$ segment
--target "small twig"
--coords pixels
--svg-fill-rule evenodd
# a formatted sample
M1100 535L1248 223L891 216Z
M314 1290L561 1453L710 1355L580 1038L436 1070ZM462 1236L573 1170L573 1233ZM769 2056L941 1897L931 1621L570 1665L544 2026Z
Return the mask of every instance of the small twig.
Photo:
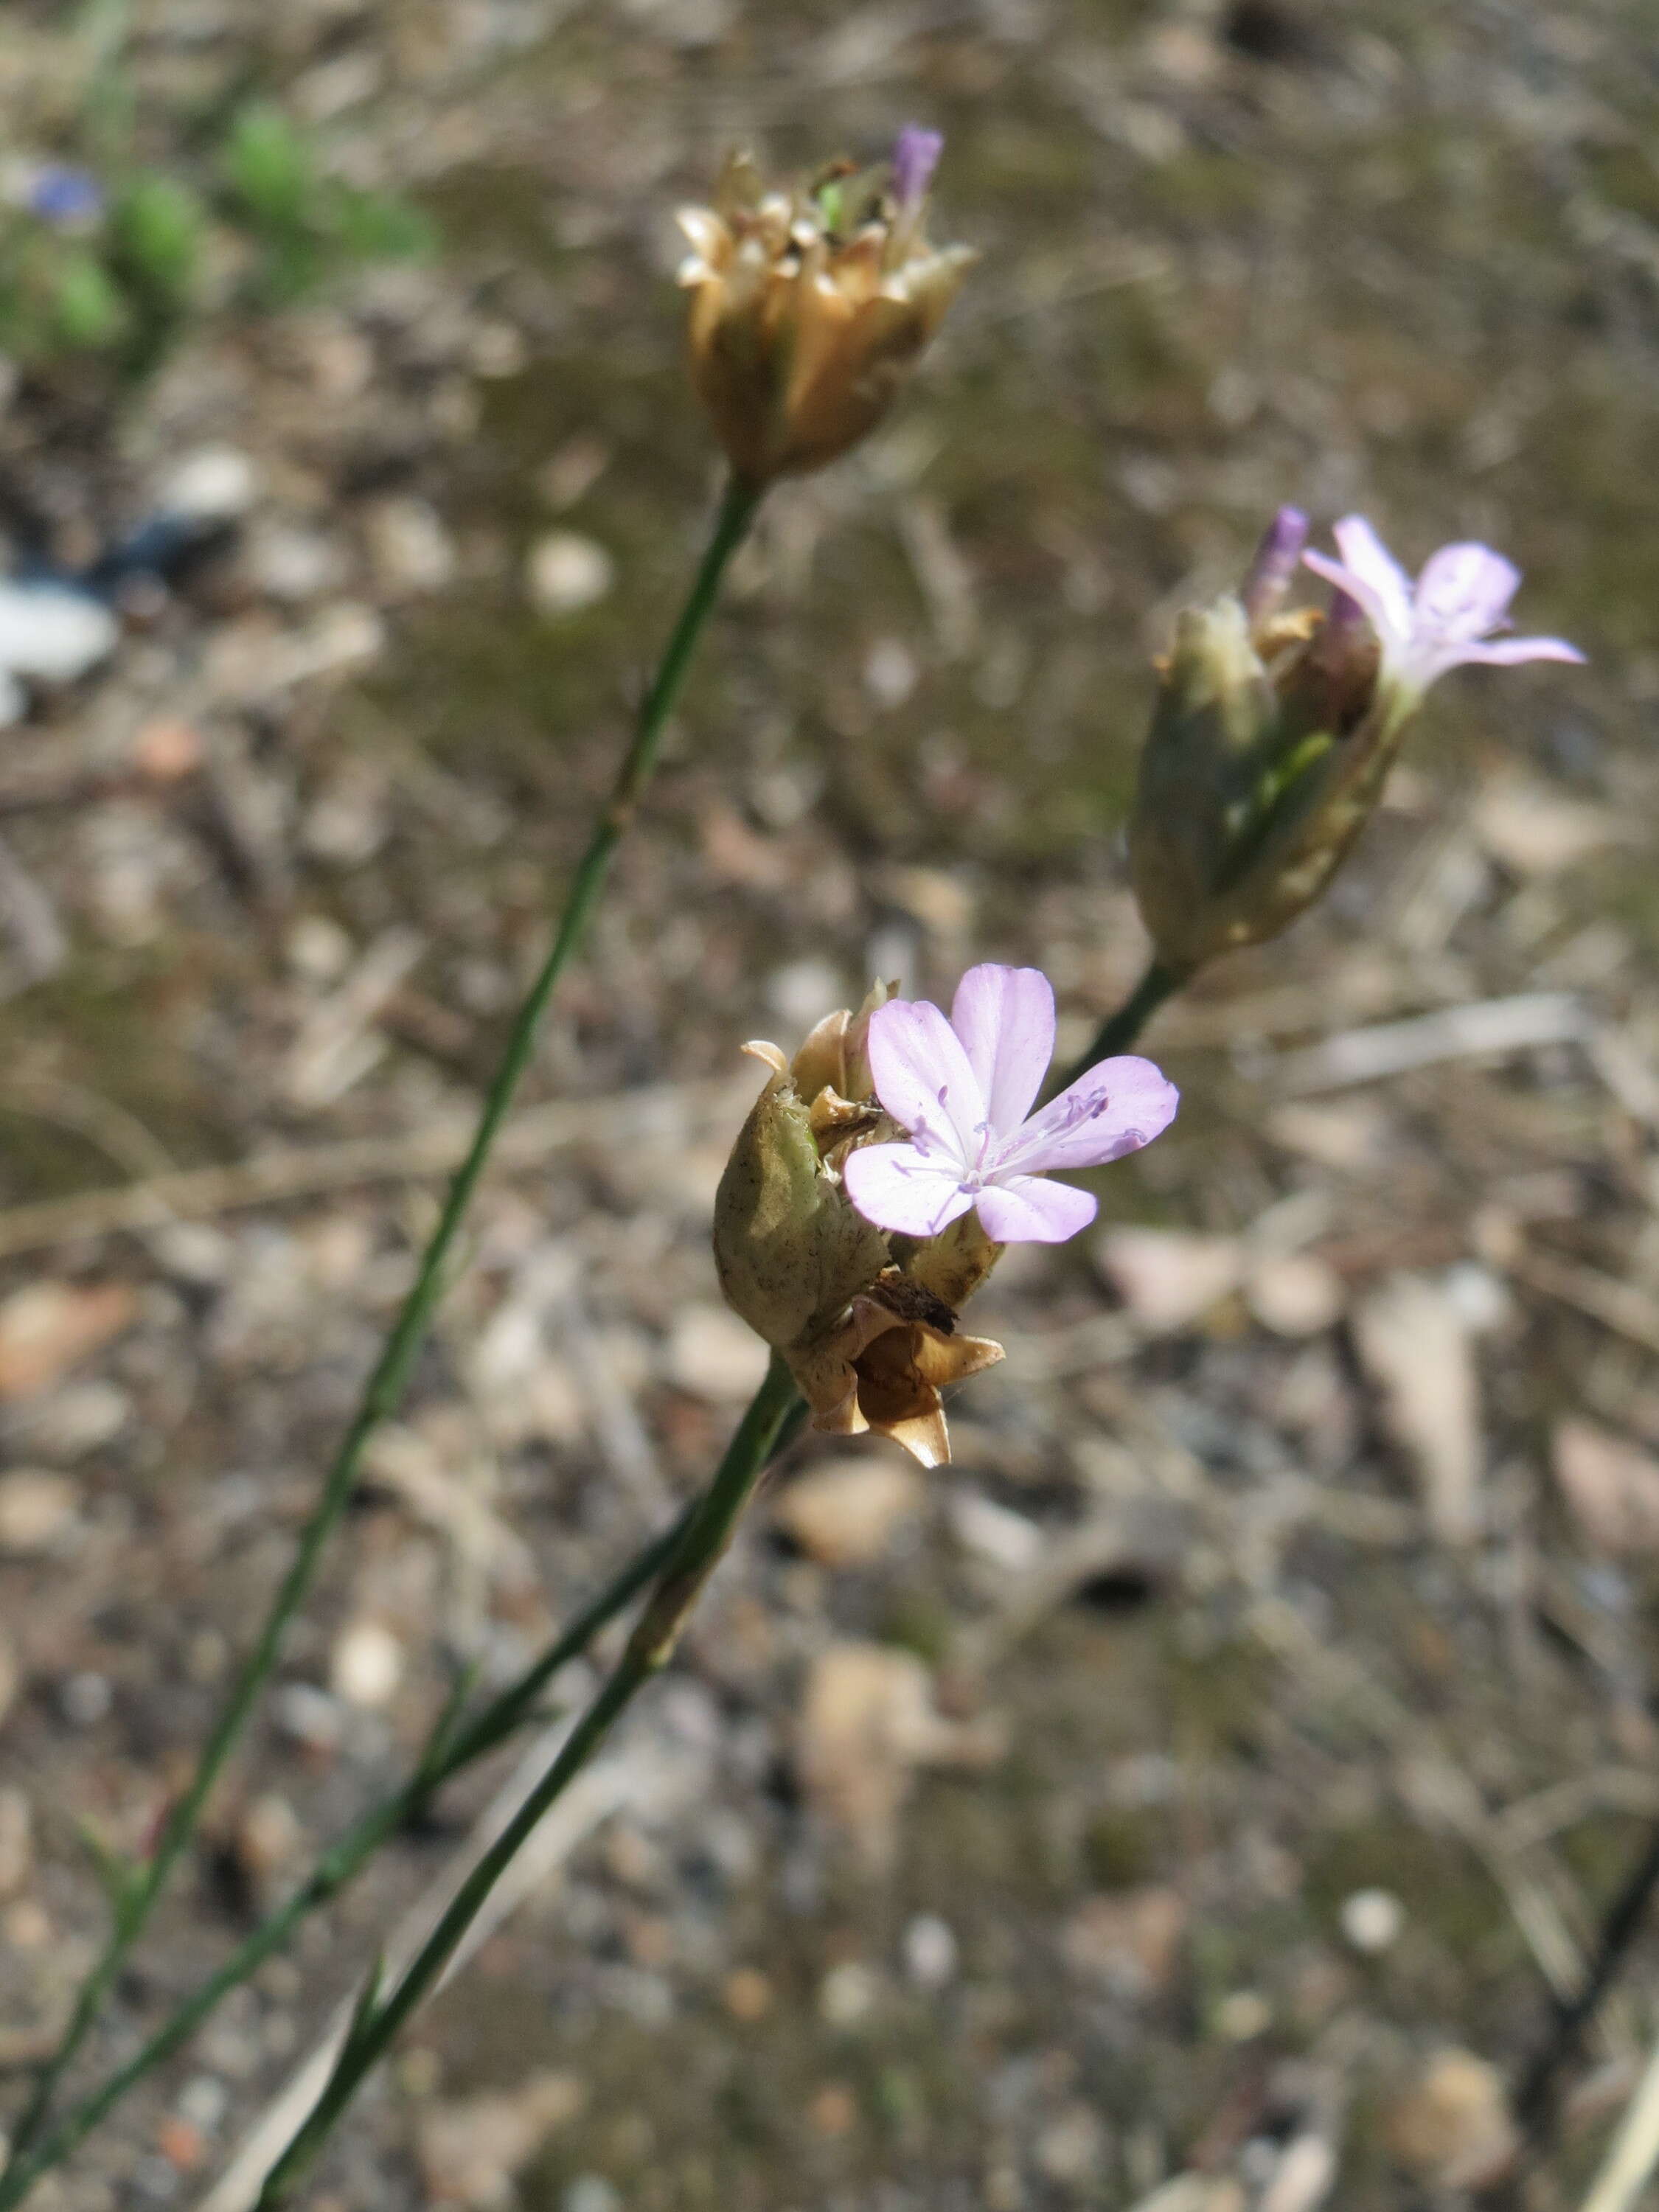
M635 720L630 743L570 884L549 950L518 1011L471 1139L453 1176L415 1278L327 1471L293 1559L234 1680L186 1786L171 1808L153 1854L132 1875L111 1932L80 1984L59 2048L41 2070L15 2132L12 2167L0 2177L0 2208L8 2212L23 2198L17 2160L43 2134L59 2082L79 2051L178 1863L194 1838L204 1807L274 1668L287 1629L310 1594L325 1551L355 1492L364 1454L380 1426L395 1414L448 1280L450 1257L472 1199L502 1132L513 1097L534 1055L544 1014L564 970L582 943L616 853L650 784L673 709L732 556L748 533L762 495L734 477L727 487L693 581Z
M1575 1994L1557 2002L1547 2038L1517 2087L1514 2101L1516 2114L1528 2152L1534 2155L1548 2138L1555 2118L1561 2078L1577 2057L1591 2024L1622 1969L1659 1885L1659 1825L1654 1826L1644 1851L1605 1915L1594 1956Z
M419 1181L452 1171L465 1157L474 1131L471 1118L447 1115L410 1133L349 1139L307 1147L282 1147L225 1165L172 1170L136 1182L21 1205L0 1212L0 1259L80 1238L155 1229L169 1224L377 1183ZM672 1114L682 1128L687 1118L722 1113L732 1094L730 1083L648 1087L572 1103L552 1103L525 1110L506 1121L492 1156L495 1168L538 1163L550 1150L600 1137L644 1133Z
M1449 1007L1407 1019L1345 1032L1272 1061L1268 1076L1276 1096L1300 1096L1351 1086L1456 1059L1492 1055L1584 1040L1589 1033L1589 1018L1580 998L1567 993L1534 993Z
M1632 2212L1659 2163L1659 2042L1656 2045L1581 2212Z

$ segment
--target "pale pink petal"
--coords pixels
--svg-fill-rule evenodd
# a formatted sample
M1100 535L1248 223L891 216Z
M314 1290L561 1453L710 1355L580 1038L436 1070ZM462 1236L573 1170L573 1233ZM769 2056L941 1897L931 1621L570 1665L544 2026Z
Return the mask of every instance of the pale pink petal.
M980 1219L988 1235L998 1243L1027 1241L1058 1243L1072 1237L1091 1224L1097 1212L1097 1200L1090 1194L1066 1184L1047 1182L1036 1176L1020 1175L980 1192L976 1201Z
M1055 1033L1054 998L1048 980L1038 969L986 963L969 969L961 979L952 1005L951 1019L981 1087L993 1128L1000 1138L1010 1138L1018 1130L1036 1097L1053 1054Z
M1474 662L1498 665L1513 665L1536 660L1547 660L1584 665L1587 656L1567 641L1554 637L1526 637L1504 640L1459 648L1456 662Z
M1018 1138L994 1158L993 1173L1026 1173L1105 1164L1152 1141L1168 1125L1176 1113L1179 1093L1151 1060L1132 1055L1109 1059L1089 1070L1026 1123Z
M912 1145L862 1146L848 1155L842 1170L845 1188L856 1209L876 1225L915 1237L930 1237L969 1210L974 1194L963 1188L957 1170L921 1153Z
M877 1094L890 1115L927 1149L947 1154L965 1165L976 1162L982 1149L987 1113L980 1085L960 1041L940 1010L930 1002L893 1000L877 1009L871 1018L867 1048Z
M1363 588L1352 593L1370 611L1367 593L1381 611L1383 634L1404 638L1409 635L1413 621L1413 593L1411 580L1389 552L1366 518L1355 514L1340 520L1332 528L1342 564L1350 577Z
M1509 561L1482 544L1466 542L1445 545L1434 553L1424 567L1415 591L1413 629L1416 641L1424 647L1437 642L1476 641L1504 624L1510 604L1521 580L1521 572Z

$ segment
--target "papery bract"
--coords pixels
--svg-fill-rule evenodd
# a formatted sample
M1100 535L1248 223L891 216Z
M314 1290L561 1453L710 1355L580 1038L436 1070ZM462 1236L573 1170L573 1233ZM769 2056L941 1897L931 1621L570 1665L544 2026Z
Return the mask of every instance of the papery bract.
M691 246L678 277L691 294L691 377L739 477L756 487L828 464L866 435L880 419L939 326L974 256L965 246L933 247L927 237L927 190L944 143L939 134L912 125L901 133L890 161L863 174L840 162L790 191L768 188L746 155L728 161L711 207L682 209L678 219Z

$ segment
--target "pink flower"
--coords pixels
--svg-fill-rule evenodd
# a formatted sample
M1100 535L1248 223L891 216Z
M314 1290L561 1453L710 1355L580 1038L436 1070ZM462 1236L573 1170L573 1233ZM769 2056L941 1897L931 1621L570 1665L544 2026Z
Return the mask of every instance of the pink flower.
M1508 607L1520 580L1520 571L1502 556L1478 542L1444 545L1429 558L1414 586L1364 517L1351 514L1333 528L1341 560L1310 551L1302 555L1305 564L1356 603L1368 618L1382 649L1381 683L1413 704L1441 674L1466 662L1509 665L1537 659L1582 663L1585 656L1566 641L1553 637L1510 638L1491 642L1494 632L1508 628Z
M996 1242L1063 1242L1093 1220L1097 1201L1085 1191L1039 1180L1048 1171L1103 1165L1152 1141L1173 1119L1179 1094L1151 1061L1130 1055L1103 1060L1028 1120L1054 1052L1055 1022L1053 989L1040 970L984 964L967 971L955 994L950 1021L930 1002L894 1000L876 1009L869 1020L868 1052L877 1097L911 1141L860 1146L848 1154L842 1168L846 1188L858 1211L882 1228L919 1237L932 1237L974 1206L987 1234Z

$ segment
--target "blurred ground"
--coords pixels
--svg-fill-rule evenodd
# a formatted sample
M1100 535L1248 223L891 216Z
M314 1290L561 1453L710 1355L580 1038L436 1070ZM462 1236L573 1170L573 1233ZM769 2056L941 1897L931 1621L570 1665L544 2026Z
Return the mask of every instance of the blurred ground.
M1656 1810L1652 1565L1659 1544L1653 755L1659 70L1641 6L290 0L261 26L224 0L140 6L131 56L151 155L249 77L269 82L323 131L343 167L411 191L440 217L441 264L252 326L210 323L159 381L118 410L96 385L21 386L0 420L0 507L17 549L112 543L204 448L252 465L257 489L235 547L130 624L114 660L76 690L39 702L0 750L5 1066L0 1077L0 2059L40 2048L100 1928L77 1821L138 1844L186 1765L300 1523L429 1217L685 572L714 484L707 440L682 391L671 216L735 135L780 161L875 150L913 116L950 133L938 225L984 258L921 388L861 457L774 500L713 636L582 971L562 995L509 1164L476 1213L469 1271L213 1823L118 2007L100 2060L121 2054L403 1761L464 1655L506 1673L702 1478L759 1371L722 1312L705 1243L713 1182L753 1080L744 1037L792 1038L876 973L946 992L972 958L1040 962L1079 1042L1138 972L1116 834L1149 693L1147 660L1183 599L1230 580L1269 509L1364 507L1413 567L1442 540L1488 537L1526 569L1523 629L1559 630L1589 651L1586 673L1448 680L1338 895L1277 949L1237 959L1150 1039L1184 1087L1176 1129L1100 1182L1104 1226L1063 1252L1011 1256L978 1306L1008 1363L973 1385L953 1417L958 1463L914 1480L884 1455L816 1444L799 1452L709 1596L673 1675L602 1769L579 1837L410 2037L307 2200L316 2212L517 2201L535 2211L1455 2206L1505 2150L1499 2075L1513 2079ZM456 1794L204 2033L39 2201L69 2212L197 2202L354 1984L377 1932L438 1881L512 1761ZM1655 2026L1650 1942L1607 2014L1536 2207L1576 2203ZM0 93L6 136L47 150L74 94L62 9L8 5ZM251 1164L173 1191L179 1218L76 1196L173 1169Z

